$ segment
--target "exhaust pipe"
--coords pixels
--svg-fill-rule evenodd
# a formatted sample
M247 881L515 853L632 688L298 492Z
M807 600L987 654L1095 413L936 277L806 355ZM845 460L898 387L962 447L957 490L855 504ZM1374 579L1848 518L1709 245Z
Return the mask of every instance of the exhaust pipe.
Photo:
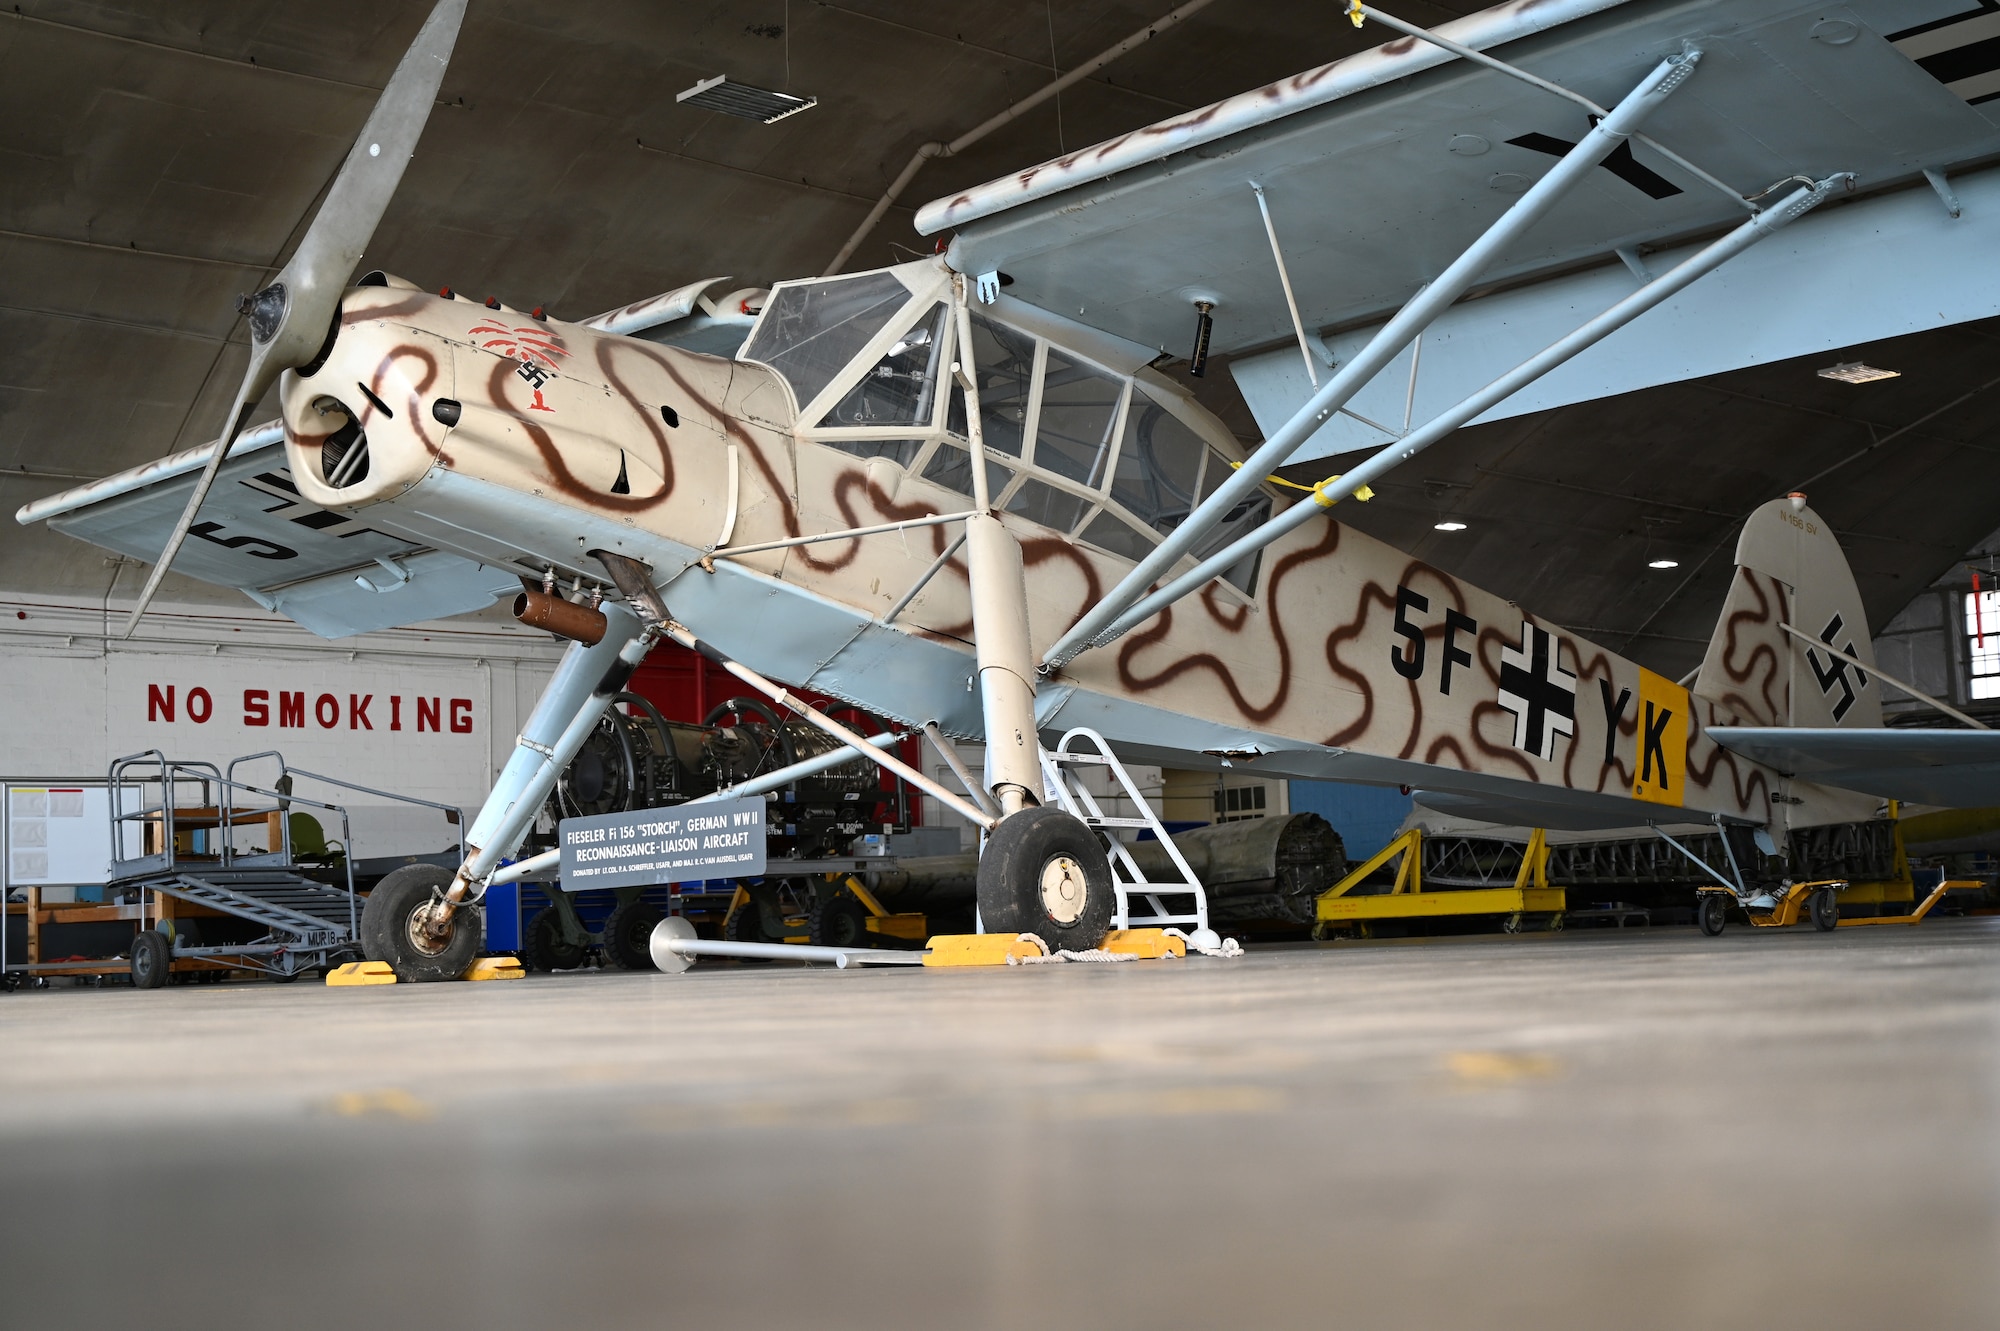
M519 623L591 646L598 644L607 632L608 624L604 614L595 609L567 601L551 593L539 591L523 591L513 602L512 613Z

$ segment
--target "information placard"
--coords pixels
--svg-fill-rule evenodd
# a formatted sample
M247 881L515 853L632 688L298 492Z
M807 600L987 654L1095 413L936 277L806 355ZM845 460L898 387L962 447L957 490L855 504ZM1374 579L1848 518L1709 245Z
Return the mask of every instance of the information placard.
M565 819L559 825L560 871L563 889L569 891L760 876L766 869L765 801L762 795L667 808Z

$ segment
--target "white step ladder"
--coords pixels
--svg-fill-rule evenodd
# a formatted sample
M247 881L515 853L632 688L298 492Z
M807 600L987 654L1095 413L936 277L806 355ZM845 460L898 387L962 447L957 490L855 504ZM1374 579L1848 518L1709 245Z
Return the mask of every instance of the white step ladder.
M1191 949L1206 952L1220 946L1220 940L1210 929L1204 888L1121 762L1113 755L1103 737L1092 729L1080 726L1065 733L1054 751L1042 749L1040 759L1048 794L1065 810L1099 833L1104 840L1111 865L1116 895L1113 929L1181 927L1186 930ZM1149 829L1165 851L1179 875L1175 881L1148 881L1117 834L1117 829ZM1106 816L1096 796L1077 778L1076 768L1107 767L1128 800L1141 812L1139 817ZM1173 909L1162 899L1174 899Z

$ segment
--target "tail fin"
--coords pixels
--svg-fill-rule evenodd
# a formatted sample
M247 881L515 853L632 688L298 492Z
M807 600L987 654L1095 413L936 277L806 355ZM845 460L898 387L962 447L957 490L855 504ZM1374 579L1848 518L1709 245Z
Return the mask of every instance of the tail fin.
M1730 589L1691 693L1716 705L1719 722L1748 726L1879 728L1882 724L1879 686L1873 678L1872 642L1858 590L1843 552L1825 522L1806 505L1802 494L1766 503L1752 514L1740 535ZM1865 664L1865 669L1830 653L1829 646ZM1814 640L1805 642L1780 626L1788 625Z

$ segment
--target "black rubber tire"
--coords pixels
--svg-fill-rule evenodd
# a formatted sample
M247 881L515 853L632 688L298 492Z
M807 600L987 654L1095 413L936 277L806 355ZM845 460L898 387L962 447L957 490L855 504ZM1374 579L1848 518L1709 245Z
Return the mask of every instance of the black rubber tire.
M666 914L660 908L642 900L634 900L616 906L605 921L601 937L601 952L605 968L633 971L656 970L650 951L650 940L653 930Z
M810 919L810 941L812 945L847 948L866 948L880 946L883 940L867 930L868 911L850 892L843 891L831 896L817 906Z
M1834 889L1822 888L1814 892L1808 907L1811 921L1816 930L1824 932L1837 928L1840 914L1839 904Z
M742 903L724 922L722 933L725 941L762 943L779 942L783 939L772 939L763 928L761 907L754 898ZM769 965L769 958L734 958L741 965Z
M527 970L550 973L561 970L574 970L585 966L588 954L586 945L567 943L563 937L560 917L554 907L544 907L529 918L524 929L518 958Z
M1089 950L1101 945L1117 907L1110 863L1098 835L1077 818L1052 805L1023 810L1006 818L989 834L978 865L977 896L986 932L1006 934L1033 933L1051 949ZM1045 873L1062 882L1063 919L1053 912L1044 892ZM1057 863L1068 861L1066 873Z
M461 908L454 917L451 932L441 947L431 950L417 943L410 928L412 915L449 885L453 872L433 864L405 865L386 876L369 895L361 916L361 942L369 960L389 963L400 982L423 982L462 979L478 954L482 934L475 908Z
M1696 911L1696 921L1703 934L1711 937L1720 935L1726 926L1728 903L1726 897L1720 893L1703 893L1698 896Z
M138 989L153 989L166 986L171 970L171 942L166 936L153 929L144 929L135 936L130 954L130 966L132 985Z

